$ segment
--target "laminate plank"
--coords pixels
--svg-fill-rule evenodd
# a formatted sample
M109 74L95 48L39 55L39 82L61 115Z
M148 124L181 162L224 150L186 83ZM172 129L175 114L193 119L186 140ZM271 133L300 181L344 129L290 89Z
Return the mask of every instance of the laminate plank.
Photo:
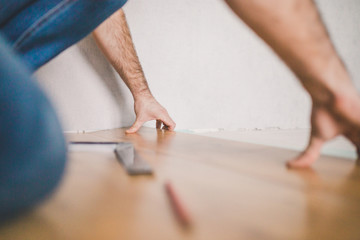
M151 164L155 171L153 176L130 177L118 162L112 152L71 152L65 177L54 195L36 209L19 219L0 228L1 239L88 239L244 239L315 239L359 239L360 233L360 172L359 167L349 160L323 156L310 170L289 170L285 168L285 161L299 153L294 151L265 146L152 129L142 128L138 134L125 135L124 128L85 134L67 134L68 139L83 141L100 141L133 142L139 154ZM164 185L169 179L191 214L193 226L185 230L177 221L165 191Z

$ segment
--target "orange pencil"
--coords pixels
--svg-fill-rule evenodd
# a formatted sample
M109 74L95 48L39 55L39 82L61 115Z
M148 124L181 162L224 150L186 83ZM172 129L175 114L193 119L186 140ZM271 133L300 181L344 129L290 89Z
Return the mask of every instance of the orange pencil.
M171 204L178 219L183 225L187 227L190 226L191 222L191 220L190 216L187 211L184 205L179 198L174 189L172 186L172 185L169 181L165 183L165 188L168 196L171 202Z

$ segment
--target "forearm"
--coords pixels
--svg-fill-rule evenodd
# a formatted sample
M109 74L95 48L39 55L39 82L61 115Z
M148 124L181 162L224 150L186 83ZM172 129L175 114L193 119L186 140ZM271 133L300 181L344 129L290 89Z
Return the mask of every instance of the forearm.
M160 105L151 94L133 44L125 16L122 10L119 10L96 29L93 33L94 37L100 48L131 91L135 101L134 108L136 115L136 120L132 126L125 132L130 133L134 133L139 130L142 125L147 121L154 120L157 122L156 127L160 128L163 123L163 129L173 130L176 124L171 118L165 108Z
M312 97L316 98L320 101L326 100L329 94L323 91L330 91L339 87L340 81L347 84L340 84L342 86L350 85L350 78L342 62L338 56L332 44L319 14L313 1L311 0L250 0L225 0L239 17L255 31L258 35L264 39L294 72L299 78Z
M135 50L123 10L119 10L97 28L93 33L93 35L98 45L115 69L119 74L130 90L135 100L136 98L152 96L150 91L137 55Z

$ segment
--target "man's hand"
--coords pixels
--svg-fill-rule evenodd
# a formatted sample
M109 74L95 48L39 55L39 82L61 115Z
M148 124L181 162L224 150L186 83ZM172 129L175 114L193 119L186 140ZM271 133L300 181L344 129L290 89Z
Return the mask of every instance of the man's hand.
M163 129L172 130L175 128L175 124L166 111L154 98L151 93L146 80L139 60L136 53L123 10L119 10L97 28L93 33L94 37L100 48L131 91L135 102L135 106L136 120L132 127L125 132L130 133L134 133L146 122L152 120L157 120L156 127L161 129L161 125L164 124Z
M134 124L125 132L128 133L133 133L137 132L142 125L146 122L152 120L156 120L156 128L160 129L163 123L163 129L173 131L176 125L169 115L166 109L159 104L153 96L147 96L149 97L144 97L135 100L134 107L136 115L136 120Z
M293 168L297 168L310 167L312 163L316 161L320 155L320 152L323 144L339 135L343 135L348 139L356 146L357 152L359 158L360 148L360 98L354 90L350 89L343 93L334 92L332 102L326 105L317 103L316 101L313 101L313 106L311 120L312 129L310 139L308 146L303 153L302 153L296 158L288 162L286 166Z

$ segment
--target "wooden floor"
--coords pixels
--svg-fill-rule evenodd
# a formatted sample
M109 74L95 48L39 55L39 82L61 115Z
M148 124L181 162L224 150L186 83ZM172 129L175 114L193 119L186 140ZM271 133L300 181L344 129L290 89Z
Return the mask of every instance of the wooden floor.
M66 175L57 191L49 200L33 211L12 223L0 228L0 240L32 239L100 240L161 239L198 239L211 240L244 239L249 240L284 239L289 240L360 239L360 168L348 160L326 157L322 157L311 170L289 170L284 167L285 161L295 156L297 152L276 148L172 132L143 128L139 133L125 136L123 129L83 134L69 134L68 139L75 141L131 141L144 159L150 163L155 171L155 176L129 177L111 152L74 152L70 153ZM192 228L185 229L178 223L164 189L164 182L170 180L191 214L193 222Z

